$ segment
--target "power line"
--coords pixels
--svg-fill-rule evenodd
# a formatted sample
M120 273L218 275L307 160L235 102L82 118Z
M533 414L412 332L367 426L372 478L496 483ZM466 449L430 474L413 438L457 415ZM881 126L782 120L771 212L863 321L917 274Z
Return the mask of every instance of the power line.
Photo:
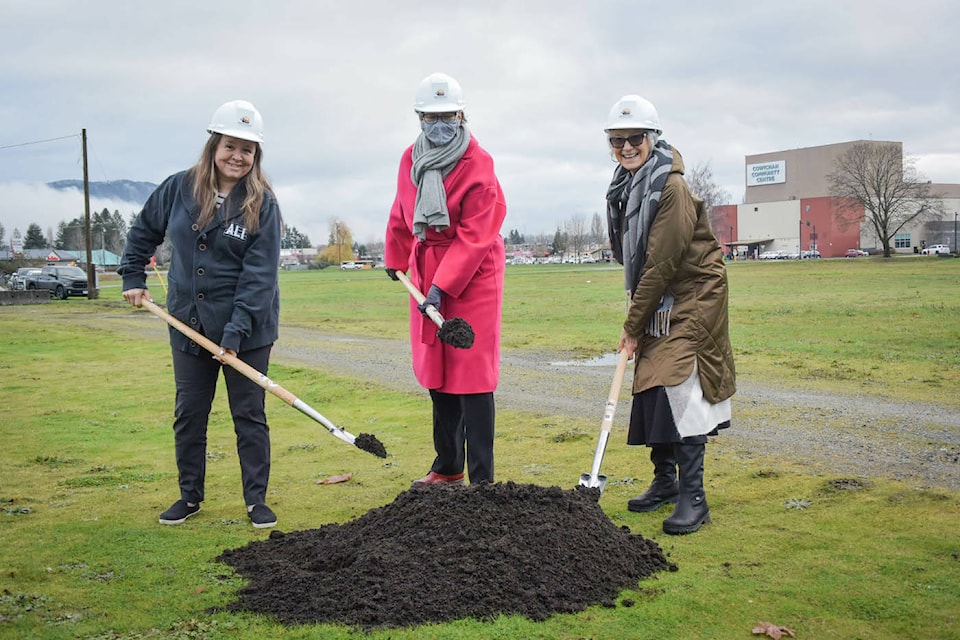
M9 145L0 146L0 150L31 145L67 139L71 138L75 138L80 137L76 134L47 139L28 142L20 143Z

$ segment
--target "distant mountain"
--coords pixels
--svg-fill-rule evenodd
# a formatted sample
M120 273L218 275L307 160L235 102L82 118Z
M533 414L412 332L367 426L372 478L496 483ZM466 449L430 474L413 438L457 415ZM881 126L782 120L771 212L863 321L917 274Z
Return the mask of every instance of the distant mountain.
M114 181L89 182L89 192L91 198L108 199L134 203L140 205L144 204L151 193L156 189L157 185L152 183L126 180L116 180ZM83 180L61 180L47 183L47 186L60 191L74 189L83 192Z

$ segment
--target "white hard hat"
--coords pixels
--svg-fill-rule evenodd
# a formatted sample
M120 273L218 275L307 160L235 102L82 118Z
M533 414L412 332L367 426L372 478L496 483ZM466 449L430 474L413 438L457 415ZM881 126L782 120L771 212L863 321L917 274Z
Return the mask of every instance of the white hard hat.
M243 100L234 100L223 104L215 111L207 128L207 133L217 133L245 140L252 141L263 144L263 121L260 113L250 102Z
M657 112L653 104L640 96L631 94L622 97L613 105L608 116L605 131L609 131L617 129L639 129L656 131L658 134L662 133Z
M414 105L415 111L423 113L441 113L461 111L464 107L463 94L460 84L453 78L443 73L433 73L422 80L417 90Z

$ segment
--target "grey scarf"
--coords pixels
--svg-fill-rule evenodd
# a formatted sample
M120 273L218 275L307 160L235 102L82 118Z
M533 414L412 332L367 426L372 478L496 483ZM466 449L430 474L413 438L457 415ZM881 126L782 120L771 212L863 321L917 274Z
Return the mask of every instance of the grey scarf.
M454 137L448 144L441 146L434 145L421 133L414 144L412 152L413 164L411 170L411 179L417 187L413 225L414 233L422 242L425 238L427 226L432 226L437 232L448 228L450 223L443 180L453 169L465 152L470 142L470 133L462 124Z
M608 226L612 250L624 267L625 288L632 296L635 291L644 267L650 228L657 214L662 191L673 165L673 149L664 141L660 140L653 149L651 155L633 176L621 166L617 168L607 194ZM651 318L646 331L650 336L669 335L669 321L674 297L667 290L660 300L657 311Z

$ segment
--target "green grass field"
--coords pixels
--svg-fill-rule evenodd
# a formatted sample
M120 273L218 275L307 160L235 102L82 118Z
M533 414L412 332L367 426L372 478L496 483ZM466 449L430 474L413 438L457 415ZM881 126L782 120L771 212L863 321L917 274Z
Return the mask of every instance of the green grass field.
M645 487L646 477L607 486L600 503L613 521L660 543L680 569L642 582L621 595L636 604L560 615L538 624L516 616L367 633L336 626L283 627L266 618L220 612L243 583L214 557L269 534L251 528L240 503L239 473L224 392L215 403L209 438L207 497L203 513L179 528L157 525L157 514L177 497L171 429L173 390L167 342L98 327L91 318L134 314L105 277L100 299L0 308L0 388L2 392L0 505L0 638L108 639L173 638L580 639L749 638L756 622L768 621L795 629L798 638L843 639L960 638L960 491L877 479L858 483L817 475L787 459L757 456L725 446L708 453L707 479L713 522L693 536L673 537L659 533L666 510L644 515L626 512L626 499ZM934 403L955 414L960 407L960 260L907 258L730 264L731 325L739 378L768 384ZM270 375L323 412L350 417L350 431L375 433L392 455L384 461L344 444L274 397L267 396L273 443L271 499L286 532L350 520L397 497L432 455L428 404L424 394L397 394L325 369L274 364ZM620 271L600 265L507 267L503 349L548 351L586 357L610 352L619 335L623 312ZM319 327L346 335L406 337L406 291L380 271L282 272L282 326ZM547 418L506 410L498 412L498 473L500 479L571 488L592 457L597 415ZM316 481L339 473L353 473L352 482L324 486ZM609 453L611 465L638 455L619 447ZM579 428L591 433L584 438L557 438L556 433Z

